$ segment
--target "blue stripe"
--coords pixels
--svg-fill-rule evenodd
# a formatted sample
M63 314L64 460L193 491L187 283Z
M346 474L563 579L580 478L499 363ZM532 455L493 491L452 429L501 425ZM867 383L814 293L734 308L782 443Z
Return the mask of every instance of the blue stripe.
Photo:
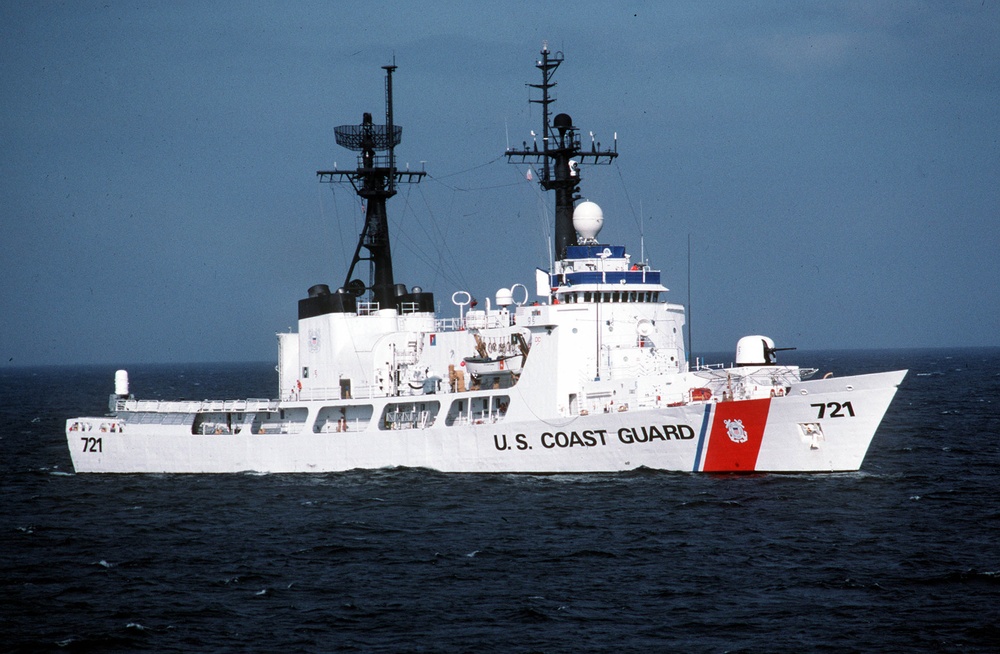
M709 403L706 405L705 414L700 432L696 453L696 457L694 463L693 472L698 472L705 440L710 420L709 420L713 404Z
M624 282L626 285L633 284L660 284L660 272L645 269L638 271L591 271L550 274L550 283L552 287L592 284L613 284L618 285Z

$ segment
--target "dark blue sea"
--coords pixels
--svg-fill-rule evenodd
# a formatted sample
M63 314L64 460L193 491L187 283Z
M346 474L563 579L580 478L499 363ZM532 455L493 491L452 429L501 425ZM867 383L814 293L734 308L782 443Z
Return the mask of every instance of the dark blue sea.
M451 475L404 469L310 475L74 475L63 432L65 418L104 411L116 366L0 369L0 650L12 652L484 652L873 652L996 652L1000 641L1000 349L792 353L782 359L842 374L910 368L859 473L815 475L701 475L647 471L586 475ZM191 399L274 396L274 364L129 366L136 396Z

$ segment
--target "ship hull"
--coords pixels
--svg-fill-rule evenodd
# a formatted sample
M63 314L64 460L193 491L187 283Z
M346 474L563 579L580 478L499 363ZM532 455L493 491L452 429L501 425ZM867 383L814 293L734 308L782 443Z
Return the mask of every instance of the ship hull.
M488 473L557 473L626 471L638 468L692 472L830 472L859 470L876 430L906 372L898 371L794 383L786 395L739 401L694 403L680 406L525 420L503 418L495 422L380 431L375 421L362 431L281 433L195 434L182 425L132 426L127 415L67 420L67 439L76 472L127 473L312 473L393 467L417 467L449 472ZM285 408L309 408L311 402L286 402Z

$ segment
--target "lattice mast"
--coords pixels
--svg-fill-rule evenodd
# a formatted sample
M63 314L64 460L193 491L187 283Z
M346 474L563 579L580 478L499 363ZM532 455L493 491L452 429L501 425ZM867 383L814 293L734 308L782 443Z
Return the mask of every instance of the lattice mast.
M359 296L369 290L373 301L378 302L381 309L395 307L396 290L393 273L389 233L386 210L386 200L396 194L396 183L417 183L427 173L396 170L394 149L401 141L402 127L393 123L392 73L396 70L395 64L381 67L386 71L385 93L386 97L386 121L384 125L373 124L371 114L365 111L361 125L344 125L334 128L337 144L358 153L357 169L348 171L316 171L320 181L329 183L349 181L359 196L365 200L366 211L365 222L352 261L345 278L344 288ZM369 284L351 279L360 261L370 261ZM362 256L362 247L367 251L367 256Z
M582 149L578 131L569 115L564 113L557 114L549 124L550 105L556 101L549 92L557 85L552 80L553 75L563 60L563 54L558 51L551 55L546 42L541 51L541 59L536 62L536 66L542 73L542 84L528 84L530 88L541 89L542 99L528 99L542 106L543 127L541 150L533 131L533 146L529 148L525 140L522 149L508 148L506 154L509 163L522 163L533 162L542 166L539 182L543 189L556 191L554 252L556 261L566 257L566 247L577 244L577 235L573 225L574 202L579 199L579 186L581 179L579 169L580 163L609 164L618 156L615 138L615 148L608 150L602 150L591 134L591 147L588 152Z

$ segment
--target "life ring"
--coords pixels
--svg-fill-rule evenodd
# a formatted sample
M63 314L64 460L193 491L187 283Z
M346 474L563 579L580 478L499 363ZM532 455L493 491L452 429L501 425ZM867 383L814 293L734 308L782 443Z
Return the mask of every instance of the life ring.
M499 359L499 370L504 370L504 359L500 358L502 359Z

